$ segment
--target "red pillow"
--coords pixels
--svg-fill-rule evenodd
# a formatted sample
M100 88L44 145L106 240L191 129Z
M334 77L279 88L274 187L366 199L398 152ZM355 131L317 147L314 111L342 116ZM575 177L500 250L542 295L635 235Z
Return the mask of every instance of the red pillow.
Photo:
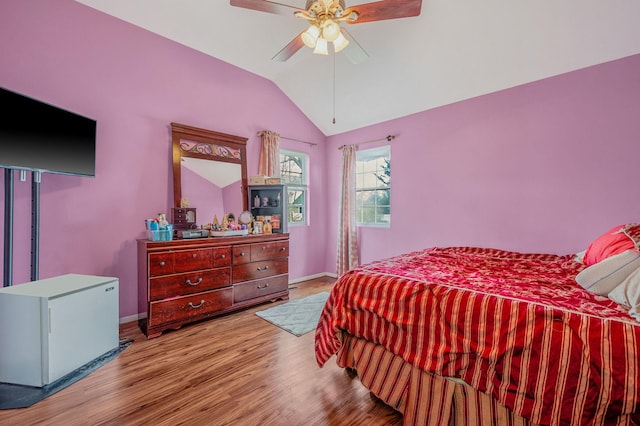
M634 242L622 231L624 224L613 228L599 237L590 244L586 250L583 262L588 266L595 264L613 255L621 253L627 250L634 250L635 248Z

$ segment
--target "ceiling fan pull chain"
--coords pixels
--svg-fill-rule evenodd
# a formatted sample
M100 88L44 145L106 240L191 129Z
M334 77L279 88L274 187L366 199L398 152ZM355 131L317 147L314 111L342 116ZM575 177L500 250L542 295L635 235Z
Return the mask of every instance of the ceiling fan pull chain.
M332 124L336 123L335 115L336 105L336 54L334 50L333 57L333 117Z

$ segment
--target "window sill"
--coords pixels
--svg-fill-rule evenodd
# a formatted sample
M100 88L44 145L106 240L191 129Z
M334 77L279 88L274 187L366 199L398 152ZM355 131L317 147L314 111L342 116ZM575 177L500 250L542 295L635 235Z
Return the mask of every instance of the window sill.
M389 228L392 226L389 224L375 224L361 223L357 223L356 225L357 227L376 228L382 228L384 229Z

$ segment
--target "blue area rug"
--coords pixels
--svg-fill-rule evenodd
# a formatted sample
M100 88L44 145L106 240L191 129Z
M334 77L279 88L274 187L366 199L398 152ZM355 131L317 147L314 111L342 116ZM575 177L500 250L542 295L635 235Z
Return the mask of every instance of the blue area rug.
M67 387L81 379L113 359L128 347L134 341L130 339L120 339L119 346L55 381L42 387L36 387L14 384L4 383L0 383L0 409L12 409L28 407L57 392Z
M328 292L322 292L299 299L293 300L263 311L256 312L256 315L277 326L297 336L301 336L315 329L317 325L321 313L329 294Z

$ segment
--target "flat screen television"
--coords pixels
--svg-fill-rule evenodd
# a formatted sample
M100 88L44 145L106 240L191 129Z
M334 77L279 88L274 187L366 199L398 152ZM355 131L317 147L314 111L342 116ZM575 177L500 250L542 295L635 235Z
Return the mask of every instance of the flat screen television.
M14 169L95 177L96 130L96 121L91 119L0 87L0 167Z

